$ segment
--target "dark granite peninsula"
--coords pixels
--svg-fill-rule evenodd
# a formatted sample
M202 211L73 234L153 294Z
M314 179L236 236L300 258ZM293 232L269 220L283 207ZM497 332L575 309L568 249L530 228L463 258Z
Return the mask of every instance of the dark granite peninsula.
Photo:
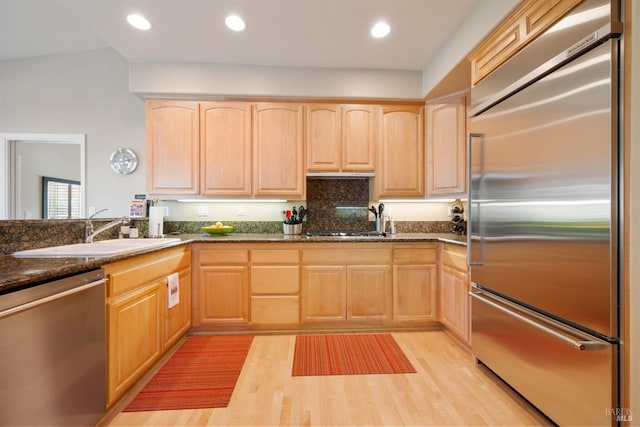
M103 257L15 258L12 253L21 250L77 243L82 242L84 231L84 220L5 220L0 223L0 294L11 292L15 290L40 284L48 281L101 267L106 264L136 255L164 249L171 246L143 250L122 255ZM300 243L311 242L372 242L377 241L392 242L445 242L466 246L466 236L449 232L449 223L445 221L435 222L398 222L396 226L398 233L384 237L307 237L303 235L283 235L281 222L257 222L235 223L233 232L223 236L211 236L201 231L201 227L210 223L192 222L166 221L165 231L172 237L179 237L180 241L170 246L188 244L192 242L205 243L235 243L292 242ZM107 233L100 238L110 239L117 238L117 230L114 235ZM145 230L146 220L136 221L141 230Z

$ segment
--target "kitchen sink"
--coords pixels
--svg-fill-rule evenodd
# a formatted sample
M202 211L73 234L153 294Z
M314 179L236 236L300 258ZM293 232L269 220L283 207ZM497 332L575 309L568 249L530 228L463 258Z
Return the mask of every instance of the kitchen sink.
M117 239L98 241L91 243L81 243L49 247L20 251L13 254L16 257L98 257L119 255L146 249L164 246L173 243L180 242L179 238L152 238L148 239Z

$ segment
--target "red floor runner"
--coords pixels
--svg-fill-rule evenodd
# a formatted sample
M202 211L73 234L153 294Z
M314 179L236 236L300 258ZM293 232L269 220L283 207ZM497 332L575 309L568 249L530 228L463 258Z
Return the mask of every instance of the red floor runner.
M128 412L227 407L252 341L253 336L193 336L188 338L178 350L123 411Z
M416 371L399 346L390 334L375 334L357 335L302 335L296 337L296 341L292 374L294 376L342 375L363 374L377 374L416 373Z

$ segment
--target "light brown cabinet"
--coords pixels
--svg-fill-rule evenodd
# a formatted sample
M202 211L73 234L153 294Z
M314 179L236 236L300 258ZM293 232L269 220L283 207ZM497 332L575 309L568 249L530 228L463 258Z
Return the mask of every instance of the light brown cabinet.
M147 174L148 192L152 195L204 195L214 197L268 197L300 200L305 198L304 143L304 104L283 103L202 102L184 101L147 101Z
M107 405L111 405L143 375L147 372L168 348L185 334L190 325L189 312L191 306L190 293L190 269L191 257L190 252L185 246L134 257L104 266L105 275L108 279L106 307L107 319ZM179 304L169 309L167 298L167 275L179 272L181 293Z
M466 193L466 98L463 94L451 97L430 101L426 106L427 191L427 197L459 196Z
M346 321L347 309L347 303L346 266L342 265L303 265L302 270L302 322Z
M437 322L437 302L436 298L437 276L437 244L395 244L393 252L393 299L394 303L393 310L393 320L404 322Z
M374 320L379 321L390 321L392 316L392 269L390 265L349 265L347 268L347 321L370 321Z
M380 144L376 182L378 198L423 198L425 193L424 125L424 107L413 105L382 105L382 111Z
M192 325L199 330L267 330L368 327L436 327L442 325L464 343L469 339L468 282L465 247L450 244L423 242L358 242L252 243L246 244L225 242L224 244L193 243L193 292Z
M191 265L178 271L179 279L179 299L182 303L166 309L166 315L164 320L163 343L163 350L165 351L172 347L178 340L187 333L191 326L191 288L192 284L191 277ZM162 287L163 293L162 298L163 302L168 300L168 287Z
M445 328L462 342L470 346L470 298L468 294L470 287L468 269L466 262L466 248L449 244L442 244L441 249L440 294L440 319Z
M302 250L302 322L309 322L382 322L391 320L392 310L392 273L391 264L392 252L390 244L373 244L364 246L360 244L326 244L305 245Z
M161 282L156 282L107 303L107 315L109 320L108 333L108 405L112 404L144 374L159 359L162 350L161 333Z
M525 0L483 41L477 47L468 57L471 63L472 84L476 84L527 45L582 1L583 0Z
M316 172L375 171L376 148L378 137L378 123L379 107L375 105L335 104L306 104L306 143L307 171Z
M253 117L253 195L283 198L291 200L300 200L305 198L304 146L304 122L303 105L295 103L260 103L252 105Z
M200 171L199 166L200 153L199 126L199 102L187 101L146 101L146 172L147 192L152 195L156 194L173 195L192 195L199 194Z
M299 302L300 284L299 249L290 245L265 244L267 245L252 245L250 253L251 261L250 281L251 293L251 314L250 319L252 324L297 324L300 320L300 311Z
M252 193L252 150L251 127L251 104L239 102L202 102L200 106L200 132L201 150L200 155L201 181L202 194L209 196L239 196L250 197Z
M248 305L249 299L249 252L245 245L226 244L223 248L213 245L199 244L193 246L194 256L194 269L193 274L196 285L198 306L192 308L192 322L194 326L205 325L218 325L241 324L247 323L249 319Z

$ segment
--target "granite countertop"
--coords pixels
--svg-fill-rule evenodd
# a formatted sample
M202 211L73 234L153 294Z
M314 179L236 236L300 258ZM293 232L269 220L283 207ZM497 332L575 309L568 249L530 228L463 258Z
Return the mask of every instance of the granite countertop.
M443 242L465 246L467 237L451 233L400 233L383 237L308 237L304 235L263 234L245 234L231 233L223 236L212 236L204 234L192 234L176 235L182 240L164 246L141 250L133 253L102 257L61 257L19 258L9 255L0 256L0 270L3 274L0 278L0 295L16 290L41 284L49 281L98 268L106 264L139 255L194 242L201 243L243 243L280 242L307 243L320 242Z

